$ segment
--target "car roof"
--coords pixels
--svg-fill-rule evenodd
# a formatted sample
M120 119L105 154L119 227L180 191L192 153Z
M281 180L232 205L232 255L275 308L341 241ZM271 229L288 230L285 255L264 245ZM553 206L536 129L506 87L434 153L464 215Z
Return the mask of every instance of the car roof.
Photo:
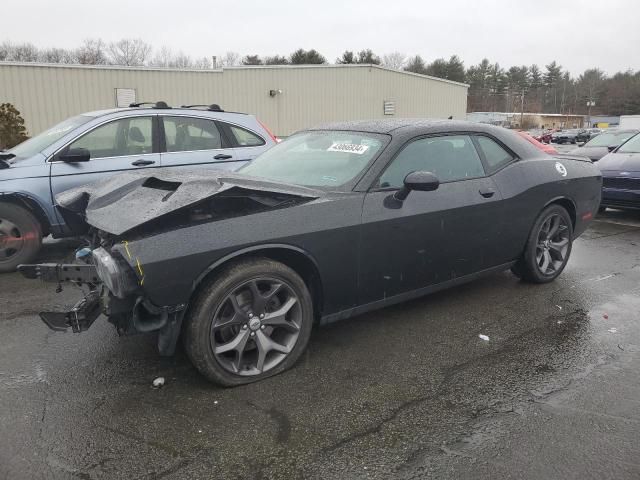
M434 133L440 132L457 131L477 131L491 133L505 129L486 124L466 121L454 120L410 118L395 118L391 119L360 120L356 121L335 122L324 124L312 128L309 130L344 130L388 134L400 129L404 132L413 130L420 132L427 130Z
M348 131L389 135L407 138L423 135L457 132L485 133L496 138L512 150L521 158L525 158L539 156L540 152L536 146L521 138L513 131L505 128L482 123L456 120L428 119L410 119L394 118L392 119L383 119L352 121L328 123L311 128L305 131L332 130Z
M157 114L158 113L188 113L192 114L196 113L217 114L248 115L241 112L233 112L221 110L210 110L203 108L191 108L171 107L165 108L143 107L124 107L122 108L116 108L99 110L82 113L83 116L98 117L123 112L141 112Z

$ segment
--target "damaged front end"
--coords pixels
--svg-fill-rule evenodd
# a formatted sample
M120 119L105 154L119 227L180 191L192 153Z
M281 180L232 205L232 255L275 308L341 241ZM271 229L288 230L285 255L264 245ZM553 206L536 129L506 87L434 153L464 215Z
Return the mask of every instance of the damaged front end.
M52 331L66 331L70 328L75 334L88 330L97 318L103 313L115 327L119 335L129 335L158 331L158 348L161 355L173 355L178 338L185 306L184 304L160 307L153 304L146 298L137 275L133 268L123 259L118 257L117 252L110 253L103 246L92 250L90 255L86 255L88 248L81 249L76 253L85 253L79 257L89 263L59 264L50 263L31 265L20 265L17 270L27 278L40 280L56 284L58 292L62 291L63 285L69 283L80 287L86 292L83 298L67 311L41 312L39 317Z
M51 330L81 332L86 330L103 313L121 336L158 331L158 348L161 355L170 355L174 353L188 301L170 305L157 305L151 301L145 287L145 268L129 241L152 237L160 232L297 205L317 198L320 194L314 190L283 184L271 183L225 172L223 176L210 171L175 173L171 171L155 170L152 175L143 172L121 174L100 182L68 191L56 196L57 207L68 225L73 225L75 232L88 240L88 246L76 251L77 263L69 264L46 263L34 265L20 265L18 269L25 277L55 283L60 291L65 283L72 283L83 288L86 296L66 312L42 312L39 316Z

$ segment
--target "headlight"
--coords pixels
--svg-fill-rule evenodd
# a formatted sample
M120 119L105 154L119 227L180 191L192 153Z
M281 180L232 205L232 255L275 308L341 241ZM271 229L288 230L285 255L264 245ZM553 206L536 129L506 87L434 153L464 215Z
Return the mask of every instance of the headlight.
M107 252L104 248L101 247L93 250L92 254L97 273L99 277L110 292L115 296L122 299L136 289L136 281L135 274L128 265L124 264L124 261L119 261Z

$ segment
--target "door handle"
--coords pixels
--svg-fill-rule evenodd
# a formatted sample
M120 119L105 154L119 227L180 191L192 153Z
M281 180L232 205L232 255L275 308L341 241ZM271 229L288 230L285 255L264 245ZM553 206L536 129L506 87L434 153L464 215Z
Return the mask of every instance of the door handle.
M139 159L131 163L131 165L136 166L144 166L148 165L155 164L155 162L156 161Z
M493 196L495 194L495 190L487 187L488 188L481 188L479 191L480 195L481 195L485 198L489 198Z
M225 160L233 158L231 157L233 156L228 154L224 154L220 153L222 154L218 154L213 157L216 160Z

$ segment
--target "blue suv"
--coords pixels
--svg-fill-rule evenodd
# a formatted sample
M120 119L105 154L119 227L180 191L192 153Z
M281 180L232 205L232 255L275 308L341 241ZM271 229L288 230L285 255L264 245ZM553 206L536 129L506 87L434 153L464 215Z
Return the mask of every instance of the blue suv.
M8 151L0 152L0 272L14 271L18 264L31 262L40 249L43 237L50 234L55 238L73 236L73 231L56 208L55 196L62 191L98 180L121 171L164 167L185 168L196 166L227 170L236 170L276 143L276 138L252 115L224 111L217 105L195 105L172 108L162 101L150 106L146 104L133 104L128 108L91 112L70 118Z

